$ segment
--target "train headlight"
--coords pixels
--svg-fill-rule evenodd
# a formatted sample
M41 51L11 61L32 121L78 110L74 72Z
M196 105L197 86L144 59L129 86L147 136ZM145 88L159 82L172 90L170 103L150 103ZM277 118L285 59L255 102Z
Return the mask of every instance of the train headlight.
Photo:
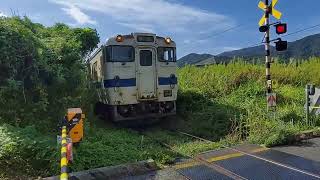
M122 42L123 40L123 36L121 35L117 35L116 40L118 42Z
M172 41L170 37L166 37L168 38L165 38L165 42L166 44L170 44Z

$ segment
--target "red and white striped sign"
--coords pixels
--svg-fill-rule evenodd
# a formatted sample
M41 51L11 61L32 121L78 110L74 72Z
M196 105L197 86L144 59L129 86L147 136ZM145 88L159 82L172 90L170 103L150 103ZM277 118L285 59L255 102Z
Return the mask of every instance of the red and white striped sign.
M268 93L267 96L268 107L276 107L276 93Z

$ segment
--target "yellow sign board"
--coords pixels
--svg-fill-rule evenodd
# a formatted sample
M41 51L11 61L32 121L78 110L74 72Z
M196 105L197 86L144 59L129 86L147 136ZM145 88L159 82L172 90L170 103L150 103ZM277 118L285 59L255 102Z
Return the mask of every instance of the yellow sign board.
M276 19L280 19L282 15L283 14L279 11L275 9L272 9L272 14Z
M280 19L282 15L283 14L279 11L275 9L274 8L278 1L279 0L272 0L271 9L271 11L272 17L273 15L276 19ZM266 11L268 7L267 6L264 2L260 1L258 5L258 7L264 11ZM260 19L259 24L259 26L262 26L265 22L265 16L263 15L264 16Z
M262 18L261 18L259 22L259 26L263 26L263 23L264 25L266 18L265 20L265 16L264 14Z
M264 2L260 1L258 5L259 8L263 10L266 10L267 7Z
M272 7L274 7L278 2L278 0L272 0Z

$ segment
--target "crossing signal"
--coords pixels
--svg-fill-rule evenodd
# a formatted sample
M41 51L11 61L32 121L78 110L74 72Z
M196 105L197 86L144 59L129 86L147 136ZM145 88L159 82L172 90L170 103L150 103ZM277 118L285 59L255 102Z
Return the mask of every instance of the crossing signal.
M276 50L279 51L283 51L287 50L287 41L282 41L281 38L280 39L279 37L277 42L275 42L276 46Z
M276 33L280 35L281 34L283 34L287 32L287 24L285 23L280 23L275 25L276 29Z
M269 30L269 26L265 25L261 26L259 28L260 33L261 32L265 32Z
M270 14L276 18L276 19L280 19L282 15L282 13L281 12L275 9L275 7L278 2L278 0L272 0L272 4L270 6L267 4L261 1L259 2L258 7L264 11L268 11L268 13L272 13ZM261 26L265 23L266 17L267 16L263 15L259 22L259 26Z

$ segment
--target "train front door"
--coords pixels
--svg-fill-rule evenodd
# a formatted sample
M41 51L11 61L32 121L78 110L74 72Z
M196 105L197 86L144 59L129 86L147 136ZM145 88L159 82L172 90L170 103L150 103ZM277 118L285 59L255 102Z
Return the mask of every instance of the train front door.
M147 100L154 99L157 97L156 90L156 74L155 70L156 64L155 66L156 60L155 62L156 57L155 50L151 48L140 48L138 54L138 59L137 63L138 71L137 69L138 85L138 95L140 100Z

